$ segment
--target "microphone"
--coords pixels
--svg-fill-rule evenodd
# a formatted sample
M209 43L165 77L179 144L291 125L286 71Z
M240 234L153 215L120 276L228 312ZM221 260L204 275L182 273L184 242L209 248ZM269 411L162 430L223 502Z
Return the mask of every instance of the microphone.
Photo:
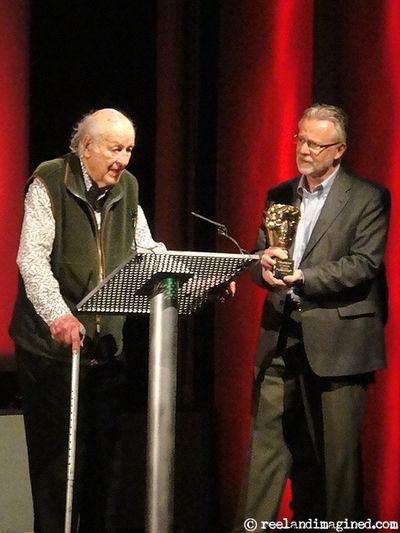
M204 216L192 211L191 214L196 217L205 221L217 227L217 235L221 235L233 242L240 252L242 254L250 255L249 254L249 253L241 247L237 241L232 237L228 234L227 228L225 225L210 219Z

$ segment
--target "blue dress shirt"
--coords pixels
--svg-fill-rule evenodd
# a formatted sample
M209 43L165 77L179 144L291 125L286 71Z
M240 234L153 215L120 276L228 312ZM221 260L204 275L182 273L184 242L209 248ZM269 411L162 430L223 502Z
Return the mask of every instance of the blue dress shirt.
M308 191L305 184L305 176L301 177L297 190L298 194L301 199L300 208L301 215L297 230L293 247L292 257L294 261L294 267L296 270L299 266L305 250L330 190L339 170L339 165L332 174L311 192Z

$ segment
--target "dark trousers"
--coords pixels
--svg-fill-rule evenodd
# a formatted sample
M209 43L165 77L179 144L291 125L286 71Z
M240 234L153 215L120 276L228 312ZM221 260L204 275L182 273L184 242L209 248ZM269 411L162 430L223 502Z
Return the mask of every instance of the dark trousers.
M16 351L19 376L23 398L23 410L26 433L34 510L34 533L64 533L65 502L66 496L67 462L71 376L71 364L52 360L29 353L17 347ZM120 411L124 369L119 361L112 360L106 363L91 366L81 365L80 377L73 515L73 532L86 533L101 533L106 531L106 513L111 477L113 453L118 435L118 420Z
M361 428L367 384L373 379L370 374L354 376L322 378L314 374L308 364L298 328L293 324L293 328L284 340L285 348L266 370L258 370L254 386L253 415L248 457L234 532L244 532L243 522L247 518L255 518L258 523L276 520L287 479L291 479L293 520L305 520L313 518L335 521L347 518L357 520L364 519L362 499Z

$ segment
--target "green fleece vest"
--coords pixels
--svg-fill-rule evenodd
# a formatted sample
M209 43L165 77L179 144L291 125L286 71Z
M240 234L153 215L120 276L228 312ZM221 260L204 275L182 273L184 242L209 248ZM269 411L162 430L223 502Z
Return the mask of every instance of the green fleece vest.
M122 330L125 317L120 315L106 314L99 316L87 313L77 313L75 305L107 275L129 257L134 238L137 215L138 189L136 178L127 171L123 172L118 183L108 193L103 207L101 229L97 227L94 211L86 199L86 191L79 160L75 155L69 154L64 157L43 163L38 167L29 181L28 186L33 179L39 178L47 188L55 221L55 236L50 260L53 274L59 283L62 296L72 311L85 326L88 341L85 345L90 346L90 340L94 340L97 329L99 337L107 338L107 345L115 345L116 356L122 348ZM52 358L70 358L72 349L60 346L51 339L49 328L37 314L26 295L22 279L20 279L19 290L10 328L10 334L16 344L29 351ZM91 354L84 349L81 356L91 358Z

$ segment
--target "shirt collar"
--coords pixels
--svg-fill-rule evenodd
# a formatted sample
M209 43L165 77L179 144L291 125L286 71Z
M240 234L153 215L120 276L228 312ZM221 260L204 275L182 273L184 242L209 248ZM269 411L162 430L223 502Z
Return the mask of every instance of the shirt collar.
M93 184L91 178L90 178L86 169L81 159L80 158L80 163L84 181L85 187L87 191L91 188Z
M297 192L301 198L305 194L309 195L315 193L327 196L340 169L340 165L339 164L331 175L314 189L313 193L309 192L306 187L305 177L303 174L301 177L297 188Z
M84 181L86 191L88 191L93 187L102 192L99 194L103 195L107 193L110 188L111 187L105 187L99 188L95 182L91 179L81 159L80 158L80 163Z

